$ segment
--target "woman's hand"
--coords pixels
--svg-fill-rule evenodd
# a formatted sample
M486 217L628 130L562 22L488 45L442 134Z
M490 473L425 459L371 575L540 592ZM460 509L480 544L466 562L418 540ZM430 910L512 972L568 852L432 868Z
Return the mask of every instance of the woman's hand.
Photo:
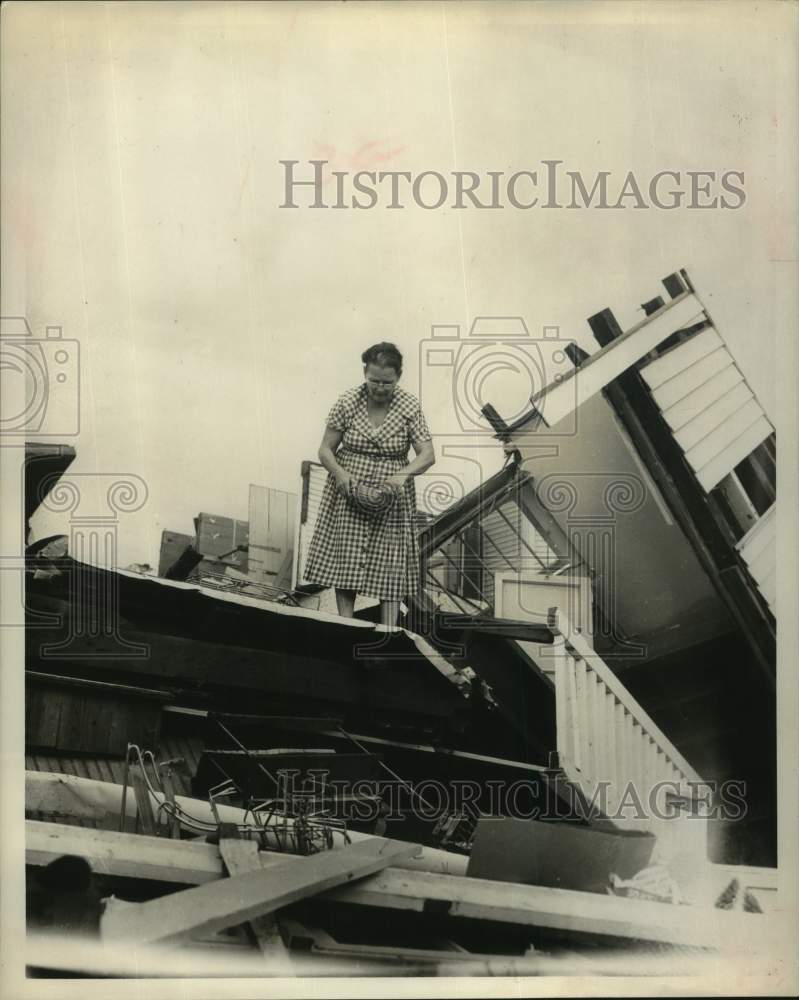
M334 474L337 488L339 492L346 496L350 495L352 483L352 476L348 471L340 467L338 467Z
M408 474L400 472L401 473L396 473L386 478L384 484L389 486L398 493L403 489L408 478Z

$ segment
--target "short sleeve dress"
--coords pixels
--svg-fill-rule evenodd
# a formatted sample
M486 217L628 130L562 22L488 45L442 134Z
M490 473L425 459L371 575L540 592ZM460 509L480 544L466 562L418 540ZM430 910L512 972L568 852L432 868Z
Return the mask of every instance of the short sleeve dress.
M305 579L325 586L351 590L359 594L383 600L400 600L417 592L419 585L419 550L415 524L416 498L413 476L408 478L398 498L388 509L377 514L364 512L338 491L332 474L328 474L320 503L319 512L305 567ZM327 426L343 432L342 442L336 454L336 461L350 472L355 481L380 482L407 466L410 446L431 438L419 401L397 385L381 426L376 428L370 421L367 408L367 388L366 383L342 393L327 417Z

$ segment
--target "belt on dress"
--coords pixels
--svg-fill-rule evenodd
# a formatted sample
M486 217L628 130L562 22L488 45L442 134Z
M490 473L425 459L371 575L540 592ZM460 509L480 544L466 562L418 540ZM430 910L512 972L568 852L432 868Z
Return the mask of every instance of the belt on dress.
M354 448L346 445L342 445L339 450L342 453L367 456L376 460L407 460L407 452L396 452L378 451Z

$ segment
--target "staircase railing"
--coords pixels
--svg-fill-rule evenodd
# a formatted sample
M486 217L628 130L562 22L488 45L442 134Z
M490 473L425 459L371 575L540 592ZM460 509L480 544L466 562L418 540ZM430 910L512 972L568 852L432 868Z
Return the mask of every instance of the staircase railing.
M550 608L548 621L555 642L544 652L554 665L557 747L560 767L569 780L580 787L585 797L604 813L628 829L651 830L654 821L682 806L690 806L703 780L584 638L572 628L566 616L558 608Z

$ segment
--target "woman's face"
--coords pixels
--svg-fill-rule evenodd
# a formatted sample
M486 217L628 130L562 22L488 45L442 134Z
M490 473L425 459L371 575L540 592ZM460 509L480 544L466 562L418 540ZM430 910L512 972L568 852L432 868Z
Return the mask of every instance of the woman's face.
M395 369L391 367L384 367L370 362L364 369L367 389L370 398L377 402L385 402L391 399L399 377Z

